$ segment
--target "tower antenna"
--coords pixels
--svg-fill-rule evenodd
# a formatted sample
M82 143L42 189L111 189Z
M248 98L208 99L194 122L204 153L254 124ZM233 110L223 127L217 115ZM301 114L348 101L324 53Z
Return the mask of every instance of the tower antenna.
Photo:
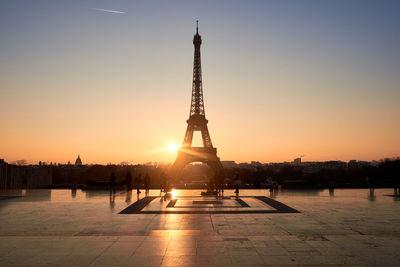
M196 34L198 34L198 20L196 20Z

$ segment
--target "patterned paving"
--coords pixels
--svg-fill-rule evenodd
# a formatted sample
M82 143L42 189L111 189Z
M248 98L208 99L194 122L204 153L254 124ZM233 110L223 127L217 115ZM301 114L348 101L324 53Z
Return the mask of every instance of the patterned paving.
M120 212L119 214L243 214L266 213L297 213L298 211L280 202L264 196L239 196L210 197L188 196L176 197L169 200L162 197L151 197L142 198Z
M119 192L110 196L108 191L35 190L8 192L0 192L0 196L21 196L0 200L0 266L191 266L195 267L210 266L399 266L400 248L400 198L385 195L395 195L391 189L377 189L373 192L361 190L314 190L269 192L265 190L241 190L238 198L229 189L225 193L229 198L221 199L203 199L197 190L177 191L175 203L167 208L172 199L162 199L158 191L153 191L147 196L133 192ZM146 210L167 210L182 206L205 206L196 208L176 208L194 210L208 209L206 214L165 214L144 213L118 214L128 208ZM224 206L229 210L262 209L276 210L292 208L300 212L284 213L209 213L208 210L222 209L208 206ZM250 207L244 207L237 198ZM277 207L276 203L286 206Z

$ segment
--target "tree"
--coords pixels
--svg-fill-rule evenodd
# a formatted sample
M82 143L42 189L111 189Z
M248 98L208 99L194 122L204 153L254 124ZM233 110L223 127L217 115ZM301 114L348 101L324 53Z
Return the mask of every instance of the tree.
M11 162L11 164L19 166L24 166L28 165L27 162L27 160L25 160L21 159L23 160L18 160Z

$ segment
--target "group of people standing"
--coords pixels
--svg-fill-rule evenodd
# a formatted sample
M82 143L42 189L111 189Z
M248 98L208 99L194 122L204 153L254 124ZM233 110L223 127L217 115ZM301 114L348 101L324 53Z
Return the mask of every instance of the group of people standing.
M140 189L144 188L147 195L150 189L150 177L147 172L142 179L142 174L138 174L133 178L131 173L128 170L125 176L125 180L126 190L129 191L136 189L138 194L141 193ZM225 176L222 170L217 170L213 178L210 182L210 191L215 189L217 193L224 193L224 184ZM167 175L163 172L161 175L161 182L160 186L161 192L168 192ZM116 177L113 171L110 176L110 196L112 193L116 194ZM235 173L234 180L234 185L235 193L239 195L240 184L241 186L241 180L238 173ZM269 176L266 181L267 189L270 189L272 192L275 185L274 186L274 181Z
M223 193L224 191L224 182L225 178L224 174L222 170L218 170L215 172L214 179L210 184L211 186L214 185L215 189L217 192L218 193Z
M133 189L136 189L138 194L141 193L140 188L141 190L143 184L145 191L146 195L147 194L149 193L150 185L150 177L148 173L145 174L142 182L142 174L139 174L135 176L133 180L133 185L132 182L132 174L128 170L125 176L125 177L126 190L129 191ZM113 171L110 176L110 194L113 193L115 194L116 190L116 177Z

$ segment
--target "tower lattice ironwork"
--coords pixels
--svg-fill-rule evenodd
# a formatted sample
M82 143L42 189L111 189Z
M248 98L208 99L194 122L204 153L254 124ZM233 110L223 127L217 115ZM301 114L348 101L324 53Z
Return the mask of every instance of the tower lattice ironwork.
M208 121L205 116L202 82L201 62L200 47L202 43L202 39L198 32L198 23L197 21L196 33L193 38L194 50L193 80L192 87L192 94L189 119L187 121L187 128L182 147L180 149L176 160L173 165L173 169L178 172L187 164L193 162L202 162L207 164L214 169L217 170L222 168L220 160L217 156L217 149L213 147L207 125ZM193 135L195 131L200 131L201 133L203 143L203 147L192 147Z

